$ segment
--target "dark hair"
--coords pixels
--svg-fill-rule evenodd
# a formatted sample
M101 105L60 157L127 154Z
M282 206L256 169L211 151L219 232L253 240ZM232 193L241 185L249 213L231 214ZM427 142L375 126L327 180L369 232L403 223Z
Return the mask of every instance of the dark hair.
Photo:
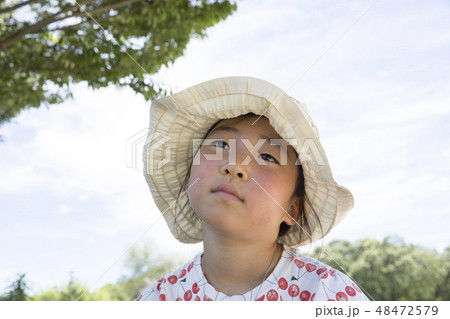
M311 235L313 230L311 226L311 218L314 218L323 234L322 226L319 217L310 204L312 212L312 216L306 216L304 208L305 206L305 201L309 203L309 200L305 192L303 169L302 165L296 163L298 170L298 175L295 188L292 196L297 196L301 201L299 216L297 221L300 225L299 234L299 238L304 238L303 232L307 232L305 233L312 243ZM177 204L182 212L190 202L187 200L181 205L179 201L182 192L186 190L190 175L190 170L192 166L195 152L190 160L189 169L179 190L177 196ZM279 229L278 238L284 236L292 226L282 222ZM203 137L203 141L211 132L223 119L216 122L211 126ZM239 118L244 119L257 115L253 113L249 113L239 116ZM297 159L299 154L294 150ZM264 116L260 116L265 118Z

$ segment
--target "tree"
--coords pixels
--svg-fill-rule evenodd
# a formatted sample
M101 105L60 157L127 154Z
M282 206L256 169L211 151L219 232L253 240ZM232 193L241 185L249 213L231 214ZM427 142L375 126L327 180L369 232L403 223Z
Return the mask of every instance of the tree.
M340 240L332 241L323 249L319 248L314 251L314 257L321 255L320 260L330 266L350 275L365 291L368 295L379 301L385 300L394 301L407 300L411 301L422 300L448 300L448 286L450 266L448 261L444 265L444 261L448 259L448 252L441 255L435 251L412 245L407 245L399 237L386 237L382 242L372 239L365 239L352 243Z
M130 250L124 264L127 269L126 274L116 283L112 284L108 284L92 292L87 291L88 286L75 279L72 274L68 283L63 285L54 287L38 293L29 298L30 300L43 301L129 301L136 300L140 293L153 282L176 269L187 261L183 259L172 255L155 256L146 244L141 246L133 246Z
M173 62L182 55L191 37L205 37L207 28L214 25L229 16L236 8L236 4L230 0L50 0L0 0L0 124L10 120L25 108L60 103L71 96L70 84L87 81L91 88L99 88L114 84L119 87L128 86L148 99L167 93L171 88L157 86L149 75L155 73L163 66Z
M445 250L441 257L441 261L440 262L441 266L443 269L444 275L442 276L440 284L436 287L435 292L435 299L437 300L450 301L450 246L448 246Z
M104 294L98 293L92 293L92 294L87 291L87 285L83 284L78 280L74 278L73 273L70 276L69 282L58 287L56 286L41 292L31 297L31 300L38 301L87 301L108 300L109 296Z
M25 274L19 274L17 280L15 281L8 287L9 289L1 298L0 296L0 300L7 301L24 301L29 299L29 297L26 292L29 288L28 284L25 280Z
M131 247L124 262L125 273L116 284L107 285L101 288L98 292L111 295L112 300L135 300L143 290L158 279L182 266L187 260L179 256L167 254L163 255L155 255L151 248L151 243L146 243Z

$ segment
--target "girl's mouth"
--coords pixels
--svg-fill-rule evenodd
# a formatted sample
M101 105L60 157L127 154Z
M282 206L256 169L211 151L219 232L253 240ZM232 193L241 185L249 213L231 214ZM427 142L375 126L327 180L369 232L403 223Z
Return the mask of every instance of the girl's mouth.
M241 202L245 202L244 201L241 197L238 192L232 185L228 184L222 184L212 190L212 193L220 197L221 197L235 201Z
M240 198L233 194L223 191L216 191L212 193L220 197L232 200L232 201L243 202Z

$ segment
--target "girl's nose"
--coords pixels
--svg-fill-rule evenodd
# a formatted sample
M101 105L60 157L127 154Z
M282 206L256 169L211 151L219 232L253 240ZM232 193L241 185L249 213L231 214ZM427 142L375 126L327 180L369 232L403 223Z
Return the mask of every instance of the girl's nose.
M223 165L221 169L221 173L224 175L228 175L228 174L241 181L247 181L249 177L248 173L247 168L242 165L238 164L234 165L231 165L227 163L228 164Z

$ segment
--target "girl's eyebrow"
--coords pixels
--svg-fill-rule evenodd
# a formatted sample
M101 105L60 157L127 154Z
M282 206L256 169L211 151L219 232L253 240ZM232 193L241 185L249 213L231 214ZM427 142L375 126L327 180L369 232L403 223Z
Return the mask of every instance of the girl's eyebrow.
M241 132L239 130L233 127L225 126L219 126L221 127L216 127L210 134L214 133L218 131L225 131L238 134Z
M218 131L224 131L233 133L238 134L242 133L241 132L240 130L233 127L227 126L221 126L216 128L209 134L212 134ZM260 134L259 137L260 139L264 139L268 141L272 140L273 139L263 134Z

